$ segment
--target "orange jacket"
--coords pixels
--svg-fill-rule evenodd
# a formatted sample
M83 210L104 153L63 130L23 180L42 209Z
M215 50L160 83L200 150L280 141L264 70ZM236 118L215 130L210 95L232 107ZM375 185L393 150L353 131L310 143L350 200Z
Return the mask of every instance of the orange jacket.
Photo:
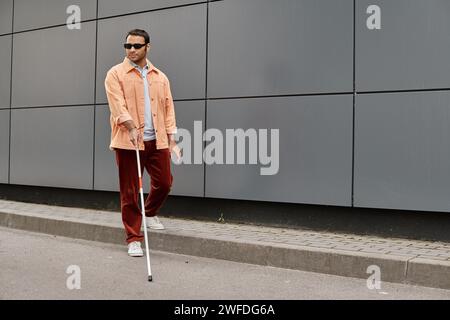
M105 88L111 114L110 118L111 130L111 138L110 149L116 148L134 150L135 148L129 139L129 134L127 129L122 123L128 120L132 120L143 137L144 126L144 92L143 81L139 73L131 64L126 57L123 62L111 68L108 72L105 81ZM153 121L156 137L156 145L157 149L169 148L169 146L167 134L176 134L177 130L174 107L169 81L166 75L161 71L155 67L147 60L149 68L147 73ZM144 145L142 141L139 145L139 150L144 150Z

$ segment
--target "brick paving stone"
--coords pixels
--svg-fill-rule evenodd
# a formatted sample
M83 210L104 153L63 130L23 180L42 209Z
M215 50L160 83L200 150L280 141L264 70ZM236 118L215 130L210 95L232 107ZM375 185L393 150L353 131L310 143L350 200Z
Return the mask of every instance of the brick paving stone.
M360 250L361 252L370 253L380 253L385 254L389 253L389 250L377 249L368 248L364 248Z
M418 255L417 258L431 259L434 260L440 260L444 261L448 260L447 258L438 256L430 255Z
M364 248L360 246L342 246L338 245L334 247L334 249L339 250L358 251L359 251Z
M411 253L414 253L419 255L422 254L429 254L433 252L433 250L429 250L419 249L412 248L414 249L410 250Z
M312 247L323 248L334 248L335 245L329 244L311 244L308 246Z

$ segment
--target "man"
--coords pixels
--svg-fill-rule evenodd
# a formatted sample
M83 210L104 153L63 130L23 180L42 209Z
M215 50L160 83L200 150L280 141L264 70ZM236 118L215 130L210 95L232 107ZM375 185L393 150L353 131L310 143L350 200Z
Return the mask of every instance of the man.
M150 39L147 31L135 29L128 32L124 46L126 55L123 62L113 67L108 71L105 81L105 87L110 110L111 138L110 149L115 151L119 175L120 192L122 219L127 236L128 252L130 256L143 256L141 245L143 238L141 231L142 215L138 205L139 193L139 185L136 152L137 147L140 151L141 170L146 169L151 179L151 190L145 202L145 212L148 227L155 229L165 229L157 216L159 210L169 194L173 178L171 174L170 151L174 152L179 159L180 151L175 142L174 135L177 131L173 101L168 78L163 72L153 66L147 58L147 54L150 49Z

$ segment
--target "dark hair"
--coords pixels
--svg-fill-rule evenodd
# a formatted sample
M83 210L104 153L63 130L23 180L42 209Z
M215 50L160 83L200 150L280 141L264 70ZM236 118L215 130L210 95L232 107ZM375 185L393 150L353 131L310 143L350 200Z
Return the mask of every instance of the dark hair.
M145 40L145 44L148 44L150 42L150 38L148 33L144 30L140 29L132 29L134 30L130 30L127 34L125 40L126 42L127 37L131 35L136 36L140 36L144 38Z

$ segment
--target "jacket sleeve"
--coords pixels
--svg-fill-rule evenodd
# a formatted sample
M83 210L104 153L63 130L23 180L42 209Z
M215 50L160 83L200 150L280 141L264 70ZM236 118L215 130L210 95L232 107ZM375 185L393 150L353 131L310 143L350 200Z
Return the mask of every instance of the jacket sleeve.
M177 134L176 120L174 106L173 100L170 87L170 83L168 79L166 77L165 86L165 108L166 112L165 125L167 134Z
M105 81L105 86L106 94L110 110L115 124L120 126L124 122L132 119L128 111L124 97L124 94L119 82L116 71L111 69L107 74Z

